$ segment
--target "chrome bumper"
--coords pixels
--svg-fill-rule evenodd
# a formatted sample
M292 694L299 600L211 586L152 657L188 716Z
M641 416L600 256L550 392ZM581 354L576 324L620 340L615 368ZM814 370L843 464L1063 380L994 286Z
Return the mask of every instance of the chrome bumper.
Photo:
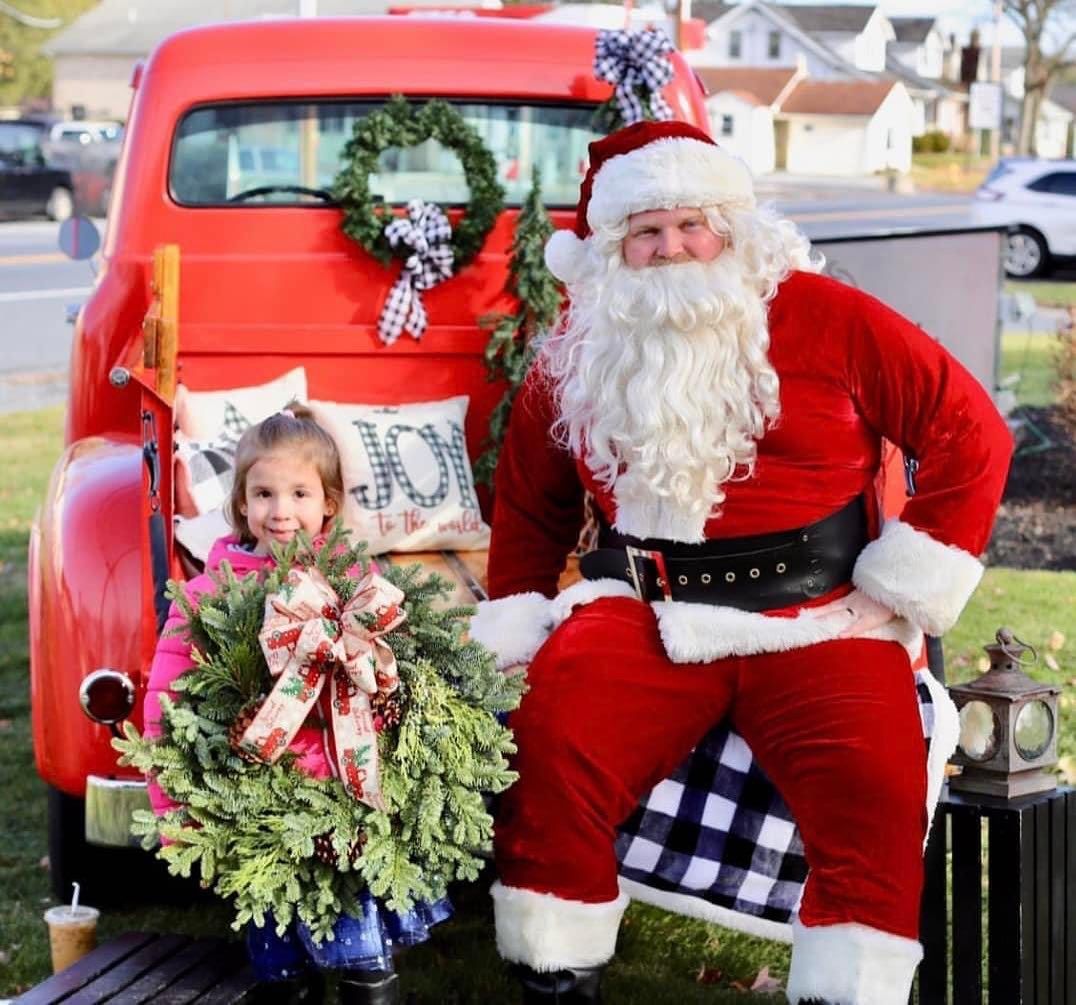
M135 810L151 809L145 782L141 780L127 779L109 779L90 775L87 780L85 807L85 839L90 844L117 847L140 847L140 839L131 834L131 822Z

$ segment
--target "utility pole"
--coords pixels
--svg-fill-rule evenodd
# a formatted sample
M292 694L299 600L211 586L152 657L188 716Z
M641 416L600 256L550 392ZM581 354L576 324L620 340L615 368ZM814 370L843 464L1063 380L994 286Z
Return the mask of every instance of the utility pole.
M1004 122L1004 92L1001 81L1001 46L1002 0L994 0L993 13L993 34L991 52L991 64L990 79L997 85L999 93L999 120L995 128L991 130L990 141L990 156L992 163L999 159L1001 134Z

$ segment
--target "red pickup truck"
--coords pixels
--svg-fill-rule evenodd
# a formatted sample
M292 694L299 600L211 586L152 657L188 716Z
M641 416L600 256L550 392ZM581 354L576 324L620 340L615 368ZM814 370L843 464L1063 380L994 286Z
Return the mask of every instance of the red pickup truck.
M146 678L157 637L166 578L188 576L198 565L173 539L177 385L196 392L262 384L302 367L309 398L391 405L469 395L465 443L475 458L503 389L487 380L483 355L489 336L476 319L514 306L504 289L514 224L536 165L541 169L545 202L559 226L570 225L597 109L613 92L593 75L595 30L493 18L400 16L371 19L295 19L240 23L184 31L164 41L135 74L128 127L116 171L98 281L76 324L65 445L32 533L29 558L32 707L36 765L50 793L50 860L56 893L65 895L72 879L92 882L111 845L128 845L130 812L145 801L142 781L120 766L110 743L115 722L127 718L139 726ZM415 103L443 97L477 130L494 156L506 203L473 262L423 296L430 324L420 342L406 336L387 346L378 338L378 318L399 268L387 268L341 232L342 212L329 193L353 125L396 93ZM455 225L468 198L464 173L451 152L431 142L385 153L370 187L394 207L416 197L438 201ZM673 53L674 77L662 91L677 117L707 128L703 94L687 63ZM483 559L472 552L467 563L481 580Z

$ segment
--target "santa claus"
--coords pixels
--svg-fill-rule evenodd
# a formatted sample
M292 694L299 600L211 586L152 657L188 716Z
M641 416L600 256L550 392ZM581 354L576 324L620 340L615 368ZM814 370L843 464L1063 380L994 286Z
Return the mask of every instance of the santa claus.
M729 721L792 811L809 868L805 890L791 908L793 949L788 998L856 1005L904 1005L921 952L917 934L924 839L956 731L952 703L931 679L935 743L927 751L912 665L924 638L950 629L975 587L1011 451L1010 433L985 390L933 338L874 298L822 275L794 225L756 206L748 170L697 128L678 122L632 125L592 144L574 232L557 232L547 246L547 264L566 283L570 306L542 347L517 399L497 474L489 576L491 600L481 605L471 630L507 666L527 666L529 691L514 718L519 781L504 797L497 820L495 910L498 950L518 967L528 1001L595 1001L628 899L642 888L617 877L616 832L645 794L677 768L716 722ZM898 518L882 522L875 488L884 436L915 460L915 490ZM588 491L599 515L599 546L581 561L584 581L557 595L558 577L578 538ZM698 813L704 826L727 810L715 794ZM716 871L733 838L704 861ZM751 865L738 891L765 871ZM752 836L766 847L765 821Z

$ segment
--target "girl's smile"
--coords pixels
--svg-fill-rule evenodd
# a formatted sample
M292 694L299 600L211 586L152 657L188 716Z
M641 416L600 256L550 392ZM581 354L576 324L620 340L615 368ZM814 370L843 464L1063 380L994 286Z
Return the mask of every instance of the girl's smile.
M300 529L312 537L322 530L326 519L335 514L335 504L326 496L317 467L310 460L292 453L270 453L254 462L247 472L245 499L240 509L256 542L255 554L267 554L271 543L287 544Z

